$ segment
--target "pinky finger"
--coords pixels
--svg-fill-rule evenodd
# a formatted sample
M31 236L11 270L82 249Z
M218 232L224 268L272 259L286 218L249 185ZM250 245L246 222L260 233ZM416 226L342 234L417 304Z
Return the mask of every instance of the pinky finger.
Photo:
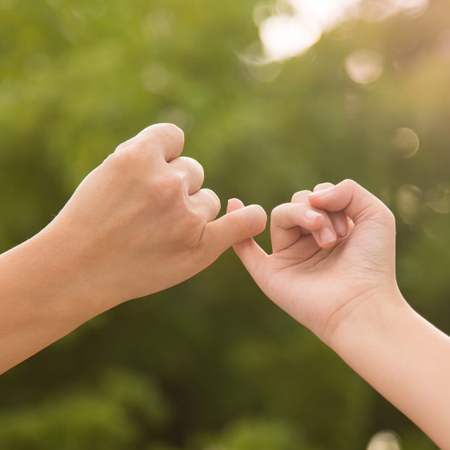
M342 238L346 236L349 232L350 231L350 227L349 220L345 213L341 212L332 212L334 213L329 213L329 216L333 225L335 231L338 237L338 238Z
M279 252L289 247L299 240L303 234L314 232L322 227L325 219L323 215L315 211L304 203L287 203L278 206L272 211L271 220L271 236L273 252Z

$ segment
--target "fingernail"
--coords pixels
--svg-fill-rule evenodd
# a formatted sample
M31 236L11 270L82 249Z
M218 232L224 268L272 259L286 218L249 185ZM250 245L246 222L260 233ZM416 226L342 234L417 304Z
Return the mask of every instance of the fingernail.
M336 239L335 233L329 228L323 228L320 232L320 237L321 241L323 244L327 244L331 242L334 242Z
M309 210L305 212L305 217L310 220L314 220L318 218L318 217L322 217L320 213L319 213L315 211Z
M342 237L346 235L347 233L347 226L343 220L341 219L336 219L334 222L334 226L336 231L338 235Z
M310 194L308 194L308 197L312 197L317 198L322 197L328 194L334 188L329 188L317 191L316 191Z

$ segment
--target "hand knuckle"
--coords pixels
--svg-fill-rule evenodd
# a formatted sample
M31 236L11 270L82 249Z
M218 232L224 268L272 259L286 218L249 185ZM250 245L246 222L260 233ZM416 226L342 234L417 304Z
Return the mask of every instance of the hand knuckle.
M184 160L185 160L188 165L189 169L199 174L203 180L204 177L204 169L200 162L199 163L196 159L189 157L180 157Z
M190 158L195 167L197 171L201 173L202 177L204 177L204 169L201 163L196 160L197 159Z
M163 135L165 135L168 137L179 139L184 141L184 132L179 127L174 124L170 123L162 123L156 125Z
M104 159L102 164L104 165L107 164L112 164L112 162L114 159L115 153L111 153L107 155L105 159Z
M165 191L181 191L184 182L184 178L182 174L172 171L159 178L158 182L159 188Z
M221 202L219 198L214 191L213 191L209 189L204 189L205 193L208 195L211 206L216 210L220 210L221 206Z
M144 136L138 136L124 143L119 145L120 150L115 152L116 158L120 163L126 166L135 165L140 165L147 163L151 160L149 157L151 154L148 150L148 142Z
M133 146L136 142L136 138L138 138L135 136L121 143L116 147L115 152L120 152L125 151L133 147Z
M282 206L284 205L277 205L271 212L271 220L275 220L281 216L279 215L282 215L284 207Z
M126 142L121 143L116 147L115 151L116 153L121 152L127 149L129 144L127 140Z
M108 158L111 163L121 171L126 171L133 165L134 161L134 153L128 150L126 151L122 151L113 153L109 158Z
M355 181L352 179L344 179L341 183L341 185L348 189L353 189L360 186L359 185L359 184Z
M272 210L271 215L271 221L277 221L286 214L287 210L291 207L291 204L290 203L287 203L279 205Z
M246 223L247 220L245 216L241 214L234 214L236 215L231 214L230 217L230 223L233 228L237 229L241 229L245 227Z

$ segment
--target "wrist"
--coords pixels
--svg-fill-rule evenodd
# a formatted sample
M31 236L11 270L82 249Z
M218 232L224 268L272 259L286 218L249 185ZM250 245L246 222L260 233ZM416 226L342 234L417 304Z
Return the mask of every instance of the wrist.
M75 328L95 316L114 306L106 302L107 296L103 296L97 291L93 289L93 274L85 260L86 256L84 250L78 244L76 240L51 225L23 244L23 250L35 263L35 276L45 288L45 295L54 305L55 311L68 326Z
M58 240L47 233L41 233L0 256L0 283L2 294L0 325L0 343L2 350L0 361L0 373L12 367L73 330L89 319L101 312L98 303L92 302L78 286L74 275L76 266L70 256L58 245Z
M337 353L346 360L351 359L352 355L362 350L374 340L386 335L390 329L397 327L399 323L411 316L412 310L396 286L391 289L382 289L369 293L364 296L356 298L350 302L330 320L324 342Z

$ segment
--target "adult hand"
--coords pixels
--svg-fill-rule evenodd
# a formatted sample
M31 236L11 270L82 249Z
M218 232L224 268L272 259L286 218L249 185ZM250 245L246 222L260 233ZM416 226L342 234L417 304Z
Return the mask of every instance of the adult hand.
M54 220L41 234L48 248L52 248L56 256L70 271L71 284L79 296L97 299L103 309L130 299L154 293L186 280L208 266L232 245L263 231L266 223L266 214L260 206L253 205L215 220L220 210L220 200L212 190L202 188L204 177L202 166L195 159L180 157L184 144L184 134L178 127L170 124L159 124L148 127L133 138L122 144L82 182L70 200Z

